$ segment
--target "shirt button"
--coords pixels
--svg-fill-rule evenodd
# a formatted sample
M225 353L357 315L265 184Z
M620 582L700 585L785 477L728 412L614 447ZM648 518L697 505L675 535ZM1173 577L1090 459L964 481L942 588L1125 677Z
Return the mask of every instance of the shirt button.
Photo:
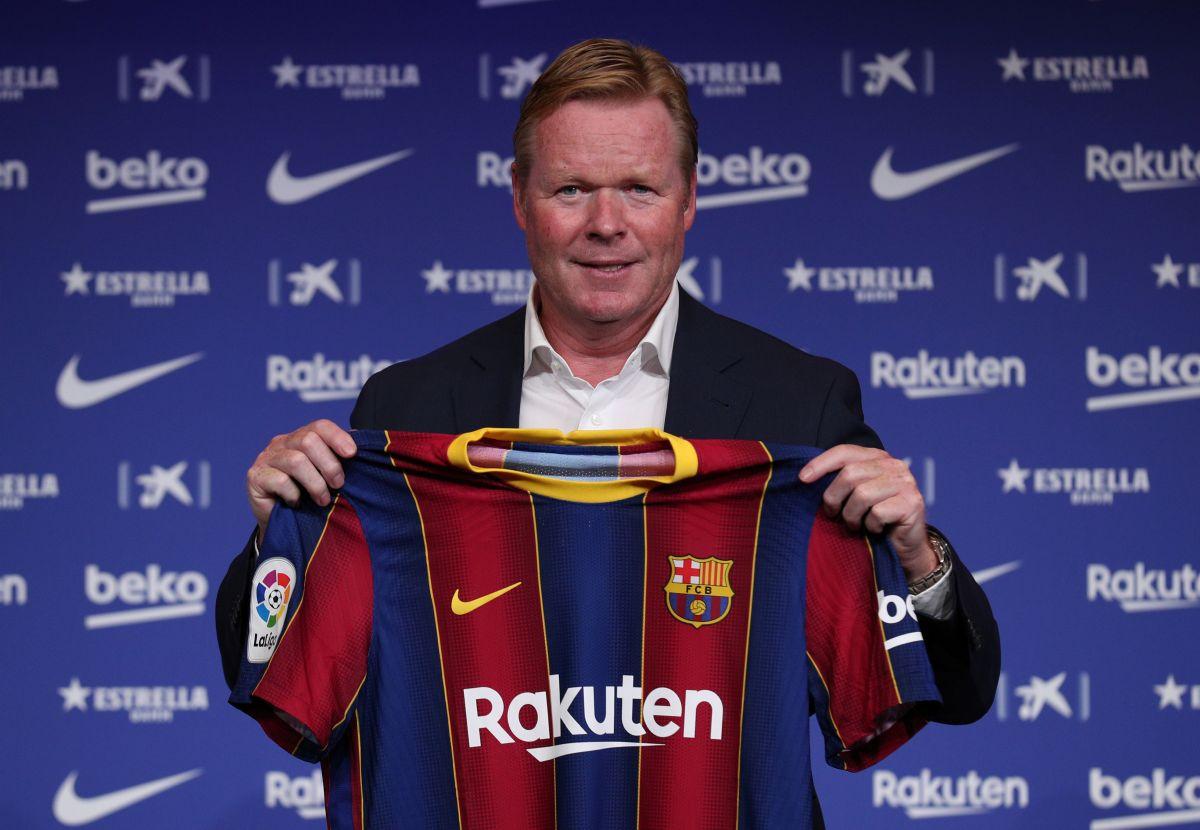
M591 424L596 425L601 425L602 420L600 415L595 413L590 416L590 420Z

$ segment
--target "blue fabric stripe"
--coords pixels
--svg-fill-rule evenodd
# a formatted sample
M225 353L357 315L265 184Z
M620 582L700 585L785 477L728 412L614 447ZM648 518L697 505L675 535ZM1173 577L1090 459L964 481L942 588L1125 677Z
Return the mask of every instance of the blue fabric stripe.
M748 827L811 827L812 793L808 732L809 700L809 668L804 649L806 562L811 527L823 487L799 484L798 470L820 451L767 444L775 464L762 507L755 574L742 734L739 822Z
M353 819L350 780L350 769L349 742L341 742L333 748L328 757L329 781L328 805L326 814L330 830L353 830Z
M608 504L581 504L553 500L534 495L539 544L543 602L546 620L551 672L560 676L561 687L596 686L596 717L602 720L606 709L604 686L620 686L622 675L631 675L640 686L644 548L643 499L638 497ZM572 755L557 760L558 830L572 830L588 828L622 830L635 826L638 749L622 748ZM604 740L636 740L621 728L620 701L614 700L614 734L610 736L574 736L564 732L557 743ZM582 693L568 710L586 731ZM596 560L599 551L605 552L603 561Z
M419 517L412 494L378 448L360 447L360 456L370 456L373 463L359 463L348 468L363 479L346 482L358 495L359 514L372 556L374 583L374 628L368 664L369 682L364 685L360 705L367 827L458 828L457 802L436 629L428 588L428 579ZM366 737L371 734L392 735L393 739L374 742Z
M902 700L906 702L941 701L932 672L923 639L912 642L894 646L887 652ZM872 536L873 559L877 586L886 594L907 602L910 596L905 575L896 555L887 540ZM919 623L906 613L896 622L883 621L885 641L908 634L919 632ZM890 618L897 615L898 603L890 602L886 608Z

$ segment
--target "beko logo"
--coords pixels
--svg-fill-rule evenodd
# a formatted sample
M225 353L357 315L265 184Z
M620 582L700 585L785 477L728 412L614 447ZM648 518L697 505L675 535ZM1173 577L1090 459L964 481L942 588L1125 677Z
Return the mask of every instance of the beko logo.
M746 154L733 153L720 158L704 153L699 153L696 172L699 187L708 187L719 184L748 188L737 191L697 196L697 209L720 207L806 196L808 192L808 183L812 170L808 157L798 153L768 153L758 146L751 146Z
M1200 353L1168 353L1158 346L1150 346L1145 354L1131 353L1119 358L1103 353L1098 347L1088 346L1085 356L1085 369L1088 382L1096 387L1104 388L1111 387L1119 381L1126 387L1136 388L1153 387L1142 391L1090 396L1086 402L1087 411L1092 412L1111 409L1134 407L1173 402L1200 397Z
M196 571L164 571L159 564L147 564L145 572L128 572L119 576L105 572L94 564L86 564L84 577L86 598L95 605L109 605L118 600L128 606L142 606L146 607L91 614L85 617L85 628L92 629L143 623L204 614L208 585L204 575Z
M163 155L159 150L149 150L144 158L132 157L119 162L105 157L95 150L89 150L85 157L86 181L93 189L105 191L118 186L128 191L155 191L142 194L92 199L85 204L85 211L90 214L111 212L203 200L206 194L205 188L209 175L208 167L202 159L195 157L177 158Z
M1150 811L1137 815L1129 815L1093 820L1091 824L1092 830L1121 830L1195 823L1200 817L1200 775L1185 777L1181 775L1169 776L1164 768L1154 768L1149 776L1135 775L1123 780L1112 775L1105 775L1101 768L1094 767L1089 770L1088 791L1093 806L1103 811L1118 807Z

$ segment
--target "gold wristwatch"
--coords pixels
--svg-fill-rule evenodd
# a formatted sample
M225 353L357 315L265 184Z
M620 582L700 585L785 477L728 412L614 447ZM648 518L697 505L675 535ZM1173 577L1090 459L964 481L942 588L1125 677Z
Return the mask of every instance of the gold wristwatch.
M938 558L938 564L932 572L908 584L909 592L914 595L919 594L936 584L948 573L951 563L948 543L942 535L933 529L927 529L927 537Z

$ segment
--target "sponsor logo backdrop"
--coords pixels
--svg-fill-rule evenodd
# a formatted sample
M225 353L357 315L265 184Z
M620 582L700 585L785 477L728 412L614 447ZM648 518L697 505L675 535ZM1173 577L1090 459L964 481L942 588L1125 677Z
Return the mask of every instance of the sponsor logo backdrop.
M1200 178L1194 84L1199 10L1184 4L1088 2L995 5L847 3L835 9L793 4L512 2L306 4L269 9L221 1L205 4L47 2L19 4L0 51L1 406L0 691L10 748L0 759L0 826L310 827L321 814L320 776L272 747L251 721L225 705L211 621L216 585L249 530L243 473L270 436L321 416L344 422L362 380L388 362L417 356L520 305L533 280L509 206L510 137L522 95L560 48L586 35L611 34L652 43L682 65L701 124L700 211L678 280L712 307L851 366L862 380L866 413L894 453L910 459L932 513L986 584L1004 635L1004 678L993 712L971 729L932 726L880 768L854 776L817 772L830 825L896 827L940 815L944 826L1117 828L1200 821L1199 561L1194 501L1200 385Z

